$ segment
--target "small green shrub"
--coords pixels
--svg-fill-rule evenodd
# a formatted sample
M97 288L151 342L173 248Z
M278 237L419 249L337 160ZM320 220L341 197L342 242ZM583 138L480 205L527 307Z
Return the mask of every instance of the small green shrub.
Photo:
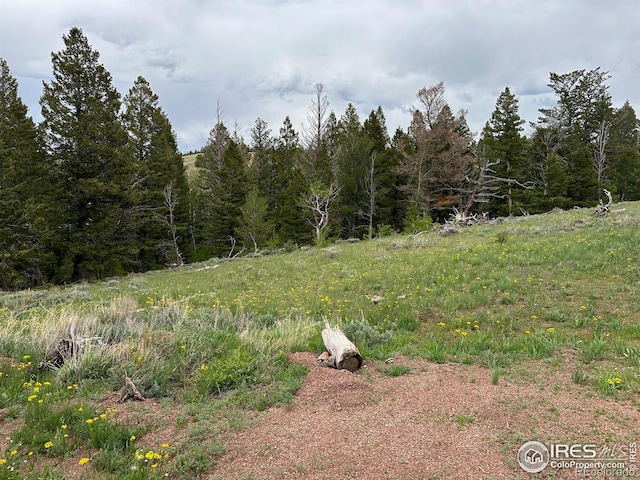
M393 336L391 331L380 332L364 320L354 320L344 325L342 329L347 337L360 347L372 347L390 342Z

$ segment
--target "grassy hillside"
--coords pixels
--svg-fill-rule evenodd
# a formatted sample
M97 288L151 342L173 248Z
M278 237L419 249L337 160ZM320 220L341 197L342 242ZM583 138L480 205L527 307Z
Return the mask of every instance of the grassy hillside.
M594 218L590 208L505 220L500 223L462 228L456 234L443 236L436 229L416 236L399 236L234 260L216 259L178 269L112 279L97 283L0 295L0 425L11 425L11 440L2 447L6 466L43 472L39 458L62 458L91 451L92 475L120 478L161 478L165 473L190 479L207 469L224 448L216 439L219 432L238 424L238 410L253 411L291 400L306 370L287 361L285 353L304 350L320 353L323 348L320 333L324 320L340 325L360 349L365 359L381 360L402 354L435 362L473 363L490 368L496 381L526 367L531 360L554 359L557 352L576 348L580 363L572 375L574 383L587 384L594 395L633 400L640 390L640 234L640 203L626 203L624 212ZM152 420L99 423L113 414L100 409L101 399L123 387L123 375L129 376L145 397L155 397L171 406L189 434L182 442L163 449L143 449L132 439L158 428ZM84 355L53 371L34 368L67 332L71 323L80 337L100 337L106 346L90 348ZM130 462L149 451L161 468L130 470ZM206 412L217 420L204 426L197 423L196 412ZM212 441L194 441L200 434ZM0 468L0 479L11 478ZM49 478L60 478L54 469ZM374 294L383 299L372 303Z
M191 154L183 155L183 162L187 173L191 173L192 172L196 169L196 165L195 165L197 157L200 154L196 153L193 153L195 154Z

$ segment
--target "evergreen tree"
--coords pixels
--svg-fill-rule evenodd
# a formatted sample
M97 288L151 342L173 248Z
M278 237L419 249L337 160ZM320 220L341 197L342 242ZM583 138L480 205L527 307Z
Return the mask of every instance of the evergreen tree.
M367 204L368 200L364 184L367 179L371 180L370 175L371 146L360 122L359 117L354 106L350 102L338 123L334 147L337 169L337 180L340 186L340 192L334 208L337 221L341 223L341 233L346 237L362 236L365 232L363 219L361 213L363 206ZM369 181L369 187L375 187L375 182ZM324 181L325 186L331 183Z
M518 114L518 101L507 86L497 99L495 109L482 134L482 141L488 161L494 164L495 176L504 180L496 183L497 189L492 195L492 200L489 204L489 208L492 213L502 216L514 214L514 196L517 200L517 191L529 180L526 165L526 140L522 133L524 121Z
M606 82L610 77L598 68L588 71L583 69L564 74L550 73L549 87L553 89L559 99L555 108L549 109L541 109L542 116L539 123L542 127L554 126L566 136L565 140L558 153L567 163L567 174L573 177L568 182L570 203L577 205L588 205L598 199L602 188L608 180L607 146L613 111L610 96ZM588 162L586 155L588 151L590 158Z
M614 112L611 129L610 153L609 154L611 167L610 176L612 184L610 189L619 195L620 200L627 200L631 201L640 200L640 123L631 105L626 101L622 107Z
M254 185L249 188L245 202L240 209L241 213L241 219L238 230L240 238L245 246L252 246L256 254L260 247L261 249L273 235L273 228L271 222L267 221L268 207L268 201L261 195L257 185Z
M249 179L250 183L257 185L261 196L266 199L268 203L272 203L276 190L275 179L277 172L274 165L274 140L271 136L271 132L266 121L258 118L255 122L251 132L252 142L250 147L251 153Z
M188 222L188 186L182 158L178 150L177 142L169 121L159 104L158 96L153 93L147 81L142 77L138 77L124 99L125 111L122 118L124 126L128 134L128 151L135 160L135 190L139 216L137 226L138 259L139 267L142 271L163 266L166 263L183 263L179 250L184 244ZM177 239L181 240L180 245L174 245L172 229L174 228ZM165 189L171 186L171 195L167 196Z
M61 267L56 280L62 281L101 277L120 273L133 267L129 260L135 257L131 217L130 181L132 177L132 168L129 157L125 155L126 135L119 120L120 96L112 84L111 76L99 61L99 53L91 48L81 30L74 27L63 38L66 49L52 54L53 78L50 83L45 83L40 101L47 147L51 159L57 166L62 184L62 197L58 199L65 208L59 219L58 227L63 236L57 250Z
M280 130L274 154L274 159L276 174L276 191L272 202L269 206L270 215L269 220L273 223L275 234L280 243L292 242L297 243L307 243L311 237L310 227L307 221L307 213L299 206L299 202L308 192L308 184L303 176L299 165L302 152L299 142L298 136L291 123L289 117L286 117Z
M28 110L18 95L18 86L5 60L0 58L0 289L26 287L43 284L53 272L51 271L53 258L50 249L55 239L55 231L52 227L57 204L54 198L53 184L55 165L47 165L42 143L32 118L28 116Z
M198 157L197 164L199 168L196 178L192 181L192 203L193 207L192 218L192 251L190 256L194 260L207 260L213 253L213 240L215 236L214 220L215 212L215 191L220 183L219 173L223 166L225 151L232 141L228 129L222 121L221 112L219 107L217 121L210 132L207 143Z
M241 209L246 200L247 182L242 156L239 147L234 140L230 140L224 153L222 167L218 173L219 182L211 191L212 202L211 207L209 238L212 255L221 256L229 253L233 253L236 243L239 239L242 214Z

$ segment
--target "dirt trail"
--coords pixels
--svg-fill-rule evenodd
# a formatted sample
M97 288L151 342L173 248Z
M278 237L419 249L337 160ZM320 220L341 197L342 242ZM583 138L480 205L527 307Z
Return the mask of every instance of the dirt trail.
M350 478L361 480L402 479L461 479L578 478L573 470L556 470L549 467L535 476L524 472L516 462L517 450L524 442L532 440L560 443L589 443L619 447L640 439L640 410L630 402L597 397L589 388L576 385L571 381L572 368L557 368L553 370L541 361L524 366L523 382L491 384L491 371L480 367L448 364L440 365L418 360L397 359L397 363L411 367L411 373L396 377L382 375L371 362L365 363L365 368L356 374L319 367L313 353L292 354L292 360L311 368L292 406L273 408L263 413L257 427L244 430L227 441L228 451L218 462L208 479L309 479ZM570 357L565 359L565 367L573 361Z

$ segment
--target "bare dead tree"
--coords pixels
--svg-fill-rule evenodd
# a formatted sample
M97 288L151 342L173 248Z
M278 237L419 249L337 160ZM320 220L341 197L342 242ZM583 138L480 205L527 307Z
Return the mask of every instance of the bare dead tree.
M327 116L329 104L326 95L323 95L324 86L321 82L314 85L316 96L312 102L306 117L307 120L302 129L302 134L305 146L309 150L317 153L322 143L325 133L327 122Z
M234 236L229 235L229 238L231 246L228 256L228 258L235 258L241 255L244 251L246 247L242 246L244 247L239 251L234 254L235 249L237 242Z
M374 150L370 156L370 162L366 169L365 175L361 182L362 187L368 200L366 210L360 209L358 210L358 214L368 222L368 238L373 239L373 222L376 209L376 205L377 189L375 164L376 160L376 153Z
M535 188L535 184L532 180L523 183L514 179L501 177L497 175L493 167L499 164L500 160L490 161L485 153L484 148L476 148L475 153L476 161L472 166L466 177L467 188L463 197L461 217L466 218L470 217L473 206L478 203L486 203L492 198L504 198L504 196L497 193L499 189L499 185L506 183L510 185L516 185L521 188L530 190Z
M419 90L417 96L423 107L423 114L426 125L430 129L434 127L442 110L446 104L444 97L444 84L442 81L428 88L424 87Z
M320 241L325 231L329 224L331 207L334 201L337 197L340 191L339 185L334 181L327 187L320 182L312 182L309 193L301 201L300 205L304 208L310 211L312 217L309 221L313 228L316 241Z
M603 191L608 198L608 200L607 204L603 204L602 200L600 198L599 203L599 204L596 208L593 214L596 216L600 216L608 214L610 212L610 208L613 202L612 196L610 192L606 189L603 189Z
M610 123L603 120L599 126L596 132L595 142L593 148L593 156L594 166L596 171L598 183L600 184L605 180L606 174L607 162L606 149L610 135Z
M174 189L174 183L171 182L165 186L163 191L164 199L164 212L154 211L154 216L167 227L168 240L160 244L161 247L171 250L175 258L175 263L170 266L181 267L184 263L179 247L179 238L175 215L175 211L178 203L178 199Z

